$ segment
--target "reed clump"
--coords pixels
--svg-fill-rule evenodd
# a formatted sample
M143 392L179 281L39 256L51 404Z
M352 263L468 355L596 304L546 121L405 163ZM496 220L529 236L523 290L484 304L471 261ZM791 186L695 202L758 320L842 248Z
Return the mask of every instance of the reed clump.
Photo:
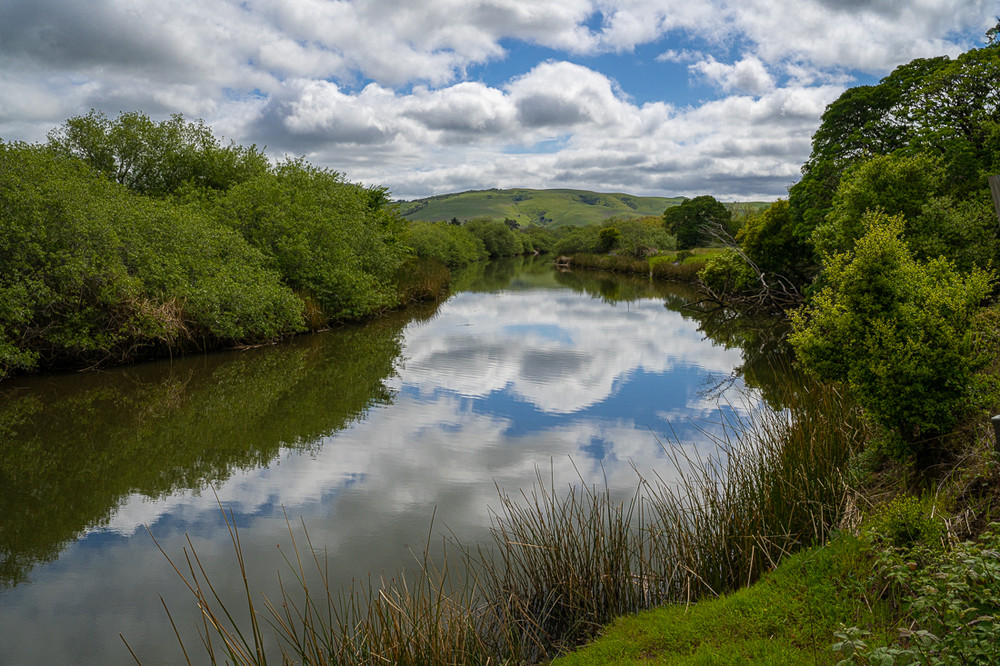
M423 301L434 301L439 300L448 288L451 282L451 272L446 265L434 259L420 258L412 258L403 264L396 274L398 298L400 304L406 304Z
M548 660L592 637L598 628L617 616L664 604L686 603L748 585L792 551L826 540L843 512L844 482L840 471L868 433L854 406L833 388L817 387L788 397L781 412L757 406L746 417L727 422L714 455L701 456L673 442L663 446L674 468L671 477L637 474L636 488L623 499L609 488L577 484L561 490L539 477L532 489L512 495L500 490L489 542L472 547L444 537L440 555L430 556L429 544L413 569L340 588L329 578L321 552L308 541L301 551L291 530L293 580L283 583L281 600L258 599L247 582L244 601L253 619L249 629L237 627L225 602L211 588L192 545L184 566L174 567L195 596L205 620L203 643L214 663L220 656L236 664L266 664L263 625L270 624L282 663L324 664L339 663L455 664L532 663ZM230 527L238 566L245 572L237 529ZM320 586L307 584L319 572Z

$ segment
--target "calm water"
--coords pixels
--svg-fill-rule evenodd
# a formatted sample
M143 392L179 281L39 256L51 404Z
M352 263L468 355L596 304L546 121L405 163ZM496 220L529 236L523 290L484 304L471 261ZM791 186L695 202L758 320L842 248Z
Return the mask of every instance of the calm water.
M180 557L188 535L218 586L238 598L239 581L218 502L235 513L255 588L274 598L289 537L284 515L305 521L314 545L329 552L332 576L340 582L406 566L425 542L435 510L434 532L452 531L466 543L485 538L497 485L510 491L531 487L539 469L559 487L582 479L628 489L636 483L631 467L670 473L657 439L677 439L687 446L712 451L709 435L723 416L751 408L760 391L743 385L768 386L763 342L722 322L698 321L680 310L693 295L678 287L592 274L555 273L546 262L520 261L476 267L445 303L400 313L366 326L302 337L284 345L159 362L113 371L16 380L0 387L0 664L134 664L118 634L122 633L145 664L174 664L183 659L159 598L169 606L192 648L197 648L196 608L146 531L147 525L169 554Z

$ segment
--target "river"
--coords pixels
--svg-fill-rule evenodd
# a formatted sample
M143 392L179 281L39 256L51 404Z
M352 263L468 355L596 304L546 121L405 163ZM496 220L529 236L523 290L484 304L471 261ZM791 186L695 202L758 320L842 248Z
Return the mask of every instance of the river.
M539 472L558 488L582 481L634 489L636 469L671 474L660 441L671 440L709 456L720 422L757 408L767 373L757 341L694 317L681 307L696 296L684 287L600 274L557 272L543 257L477 266L459 278L448 300L398 312L366 325L348 326L271 346L214 353L100 371L13 379L0 388L0 664L134 664L120 633L144 664L174 664L184 660L162 604L168 606L198 664L197 608L148 532L170 555L181 559L189 538L222 594L238 600L241 582L220 505L236 516L253 589L276 599L278 572L287 578L288 515L297 531L304 522L314 546L328 554L332 580L344 582L409 565L430 534L450 532L468 544L486 538L498 487L510 491L531 487Z

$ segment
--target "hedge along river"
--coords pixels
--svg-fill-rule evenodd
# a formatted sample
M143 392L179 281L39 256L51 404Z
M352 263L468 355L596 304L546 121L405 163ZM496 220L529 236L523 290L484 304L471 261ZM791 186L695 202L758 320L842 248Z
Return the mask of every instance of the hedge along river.
M696 317L681 307L696 296L683 286L587 272L557 273L547 260L517 260L476 266L457 279L453 295L441 304L418 306L361 326L348 326L273 346L205 355L97 372L15 379L0 385L0 664L134 664L119 634L123 634L144 664L173 664L184 660L160 600L168 606L197 662L199 611L146 530L147 525L168 554L181 560L189 537L221 594L239 601L242 582L218 503L234 512L254 589L278 599L278 573L288 580L286 516L305 522L314 546L327 552L332 580L345 583L409 565L431 531L453 533L466 544L486 538L498 486L511 492L532 487L539 472L558 489L571 483L608 484L625 492L636 487L631 463L644 472L671 472L658 439L673 438L702 455L711 455L720 421L763 406L769 388L782 379L771 370L774 348L760 328L734 327L732 319Z

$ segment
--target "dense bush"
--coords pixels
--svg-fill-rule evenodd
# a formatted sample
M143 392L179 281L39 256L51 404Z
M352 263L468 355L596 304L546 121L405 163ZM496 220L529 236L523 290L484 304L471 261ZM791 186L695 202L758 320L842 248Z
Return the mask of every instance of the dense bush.
M464 228L481 241L490 257L500 257L515 256L525 253L524 245L519 234L516 234L507 224L488 218L475 218L465 223Z
M353 318L371 315L397 304L394 275L407 256L405 248L397 239L403 223L368 190L346 182L335 172L314 167L301 160L287 160L267 173L235 186L218 203L220 217L266 256L269 267L277 271L291 288L317 301L330 317Z
M93 363L131 358L141 346L171 344L195 335L215 340L250 340L272 338L299 328L301 303L263 263L264 258L233 231L213 222L202 212L148 200L97 173L78 159L36 146L0 144L0 376L40 366Z
M643 259L661 252L676 249L676 239L665 231L659 218L652 217L643 219L629 218L610 218L603 223L576 227L563 227L557 230L557 237L552 250L559 255L592 254L614 252L638 259Z
M157 351L270 340L331 320L365 317L400 304L399 269L413 253L398 239L405 225L391 207L385 189L346 183L339 174L292 159L271 167L257 148L221 144L202 122L188 123L179 116L157 123L140 113L124 113L114 120L93 112L70 120L51 133L47 145L0 144L0 379L14 372L61 365L81 365L128 360ZM484 252L468 231L460 230L476 258ZM434 283L447 284L447 277L437 276Z
M602 245L600 238L601 225L589 225L580 227L564 227L559 230L559 236L554 245L553 251L559 255L567 255L590 253L600 253Z
M613 224L619 235L616 247L617 251L639 259L655 255L659 252L670 251L676 249L676 239L663 228L661 219L654 217L641 219L631 218L615 218L609 221Z
M49 147L57 151L80 158L97 171L139 193L160 196L173 193L185 187L222 191L268 171L268 159L256 146L223 145L203 121L188 122L177 113L168 120L157 123L141 112L126 112L111 120L102 112L92 111L88 115L73 117L49 134Z
M903 220L872 212L865 217L867 233L857 241L854 253L833 255L824 269L825 286L817 293L810 305L794 314L791 341L803 365L820 379L846 382L866 413L902 446L900 454L917 452L919 443L947 432L958 417L969 408L972 375L978 364L972 350L972 328L977 307L990 290L991 275L976 269L964 278L944 258L921 263L914 259L902 237Z
M402 241L419 257L437 260L449 267L454 268L488 257L485 246L481 240L464 227L450 224L446 222L411 222L403 234Z
M552 231L536 226L521 227L522 240L525 246L525 250L545 254L554 251L555 237Z
M736 294L753 291L760 287L757 275L742 257L732 249L727 250L709 258L698 274L699 280L715 294Z

